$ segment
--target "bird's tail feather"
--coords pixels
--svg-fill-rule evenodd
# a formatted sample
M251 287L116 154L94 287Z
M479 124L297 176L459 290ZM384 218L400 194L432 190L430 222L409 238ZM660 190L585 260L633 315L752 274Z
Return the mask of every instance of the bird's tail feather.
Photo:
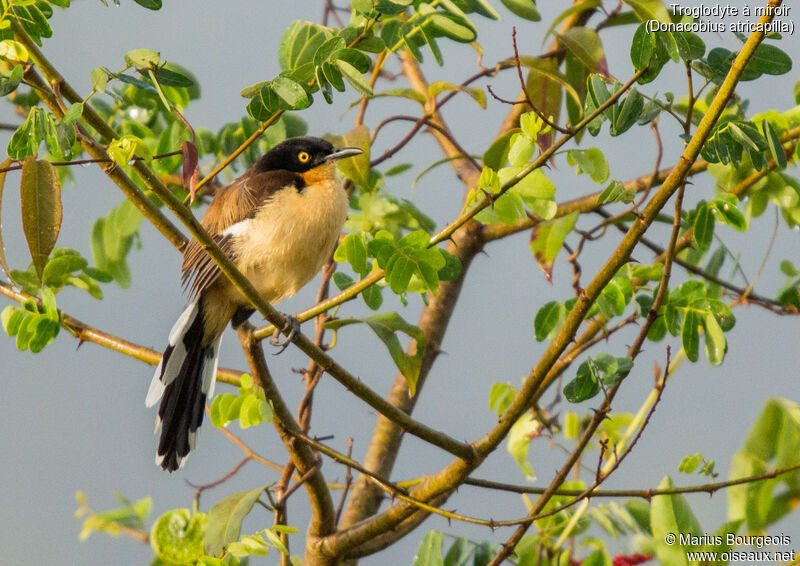
M181 467L189 452L195 445L197 433L202 422L206 399L213 395L218 359L220 339L215 340L210 346L203 346L204 331L203 326L202 305L199 300L189 305L179 318L169 335L169 343L156 370L146 398L146 406L151 407L161 399L156 422L156 433L161 427L161 433L155 463L171 473Z

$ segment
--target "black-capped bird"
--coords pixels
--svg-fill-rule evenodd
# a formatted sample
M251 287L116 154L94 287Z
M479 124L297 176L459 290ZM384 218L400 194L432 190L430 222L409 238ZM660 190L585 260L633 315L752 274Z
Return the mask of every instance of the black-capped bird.
M296 293L322 268L335 246L349 209L348 197L335 176L337 160L363 153L359 148L335 148L327 141L312 137L297 137L278 144L242 175L216 193L202 220L202 224L222 250L251 282L266 301L275 303ZM155 462L170 473L180 468L195 444L206 401L213 394L221 335L230 320L240 324L253 312L249 302L227 279L194 238L185 248L182 266L184 286L188 288L191 302L178 319L169 335L169 343L157 368L146 398L146 406L151 407L161 399L155 430L162 428Z

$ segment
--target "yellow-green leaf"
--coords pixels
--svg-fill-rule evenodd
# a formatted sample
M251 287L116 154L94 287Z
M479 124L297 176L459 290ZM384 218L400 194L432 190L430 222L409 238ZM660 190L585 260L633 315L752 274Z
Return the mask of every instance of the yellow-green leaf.
M186 564L193 563L204 554L203 545L203 536L208 520L206 513L197 513L193 515L189 509L174 509L159 517L154 524L150 534L150 543L156 556L165 562L172 564Z
M364 151L359 155L338 161L339 170L347 177L363 188L370 187L369 175L370 171L370 134L367 126L361 125L354 128L344 135L334 141L334 145L345 147L356 147Z
M129 51L124 56L126 64L142 72L155 69L160 64L160 54L149 49L142 48Z
M219 556L226 545L239 539L242 521L252 508L267 486L257 488L232 494L213 506L208 513L208 523L205 534L204 541L205 551L212 556Z
M14 61L27 62L29 58L29 54L26 48L20 42L8 39L6 40L0 41L0 56Z

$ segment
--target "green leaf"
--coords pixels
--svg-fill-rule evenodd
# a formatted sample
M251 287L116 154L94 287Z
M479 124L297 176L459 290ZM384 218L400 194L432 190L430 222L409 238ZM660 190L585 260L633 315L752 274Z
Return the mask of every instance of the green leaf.
M66 278L76 271L84 269L88 264L86 260L80 256L66 255L68 256L54 257L49 260L43 270L42 279L43 283L52 287L59 287L63 285Z
M344 77L353 87L357 91L364 96L368 97L372 97L372 89L368 81L361 72L348 62L341 60L336 60L335 64Z
M578 150L576 149L567 151L567 164L576 166L576 175L587 173L595 183L603 183L608 179L609 173L609 168L608 163L604 155L600 149L594 147L584 150Z
M356 49L349 48L345 48L335 52L332 56L333 59L340 60L348 63L356 69L361 74L369 72L371 67L371 59L362 52Z
M537 224L532 231L530 247L536 261L544 273L548 282L552 282L552 273L554 261L559 252L566 237L571 231L578 217L577 211L565 216Z
M369 271L369 266L367 262L367 249L362 234L351 233L346 236L333 255L336 262L348 261L355 272L363 276Z
M285 76L278 76L270 84L272 90L281 100L285 102L289 109L296 110L300 110L306 108L311 105L312 101L303 86L295 81Z
M642 96L636 88L632 88L622 104L622 106L612 126L611 135L616 136L626 131L636 123L641 115L644 107L644 100Z
M779 168L784 169L787 165L787 161L783 146L778 135L770 123L766 119L762 121L762 128L769 146L769 150L772 157L775 161Z
M714 315L708 312L703 319L703 324L705 332L705 345L707 358L712 365L719 365L723 360L727 347L726 340L721 327Z
M138 4L143 7L155 11L161 9L162 5L162 0L133 0Z
M419 376L420 365L425 346L424 333L417 327L408 323L397 313L391 312L374 315L363 320L380 339L388 349L393 360L398 368L408 381L409 391L412 396L415 394L416 382ZM416 353L412 356L406 354L395 333L401 332L416 340Z
M779 75L790 72L792 68L792 62L791 57L781 50L773 45L762 43L758 47L746 67L746 72L753 73L753 80L762 74Z
M279 62L281 69L285 71L296 69L314 60L314 56L320 46L330 37L330 33L323 27L307 21L300 20L292 23L284 32L279 49Z
M242 522L249 513L257 500L268 486L264 486L231 494L213 506L208 513L208 523L205 531L204 544L206 553L213 556L219 556L226 545L239 539Z
M625 357L614 357L607 354L601 354L594 359L594 361L603 373L603 383L605 387L613 387L623 380L629 374L633 367L633 363L632 359Z
M401 316L394 312L382 313L361 319L352 318L346 319L335 319L328 322L326 328L337 330L345 326L358 323L364 323L374 332L387 348L395 364L407 380L410 394L414 395L425 345L424 335L419 328L406 322ZM397 336L398 332L403 333L415 340L416 344L414 355L407 355Z
M536 169L519 180L506 194L519 195L524 203L530 208L532 212L544 220L548 220L554 217L557 211L557 206L554 199L555 191L555 185L545 175L541 169ZM523 168L515 167L501 169L498 173L500 181L503 185L520 172Z
M396 165L387 170L383 173L385 177L391 176L398 175L407 171L413 167L413 163L403 163Z
M602 77L597 74L590 74L587 79L587 91L590 96L593 103L592 111L593 111L601 106L611 98L611 93ZM606 113L610 112L606 109ZM588 115L591 112L587 112Z
M517 389L506 383L495 383L490 390L489 397L489 408L496 413L498 417L502 415L510 405L514 398L517 392Z
M550 301L542 306L537 312L534 322L535 337L537 341L542 341L551 334L561 319L564 313L563 305L555 301Z
M380 231L368 246L369 253L378 260L378 265L386 270L385 279L395 293L400 294L407 291L411 277L416 275L423 286L435 294L438 292L438 271L446 266L447 262L441 252L435 247L427 248L431 236L423 230L416 230L403 237L395 244L391 235L384 231Z
M744 215L740 212L736 206L736 198L729 199L717 198L711 204L717 213L716 217L722 222L731 226L740 231L745 231L747 228L747 221Z
M667 58L672 59L673 62L679 62L680 58L677 43L672 32L655 32L656 42L657 46L655 59L666 62Z
M340 37L331 37L331 38L322 43L317 49L313 57L313 62L316 67L320 66L324 63L331 61L333 54L347 47L344 39Z
M336 140L335 144L344 147L356 147L362 150L363 153L350 158L338 161L338 167L340 171L362 189L366 189L372 185L370 181L370 132L366 125L358 125L347 133Z
M426 23L434 29L437 33L455 41L463 43L470 43L476 39L476 33L464 17L452 13L432 12L428 18Z
M522 18L532 21L540 21L541 17L536 7L534 0L501 0L505 7L514 14Z
M700 250L707 250L711 243L713 236L715 219L711 208L703 201L698 207L693 226L693 240Z
M175 70L162 67L160 67L155 70L155 75L158 82L162 85L181 88L185 88L194 86L194 81L189 77L182 73Z
M555 33L559 40L589 71L605 72L606 64L605 57L602 44L598 35L594 30L584 27L573 27L561 34Z
M46 161L40 161L28 156L23 163L20 191L23 229L37 274L41 277L48 258L55 245L61 227L62 217L61 187L53 165Z
M327 83L340 92L344 92L345 86L342 74L331 62L324 62L316 69L322 72L323 76ZM332 95L330 101L326 96L326 102L332 103Z
M445 260L445 264L444 267L440 268L438 272L438 278L442 281L449 281L457 279L460 275L462 270L462 265L460 260L452 254L444 250L439 250Z
M699 358L699 334L698 327L701 321L698 315L692 310L688 310L685 315L681 332L681 341L687 357L691 362L697 362Z
M241 541L236 541L229 544L226 549L226 556L233 556L239 558L244 558L252 555L257 556L267 556L269 553L269 546L266 541L262 538L260 534L257 535L243 536ZM283 544L278 541L281 547L285 548ZM268 529L263 532L269 532Z
M630 203L634 201L635 191L629 190L619 181L615 179L602 191L598 198L597 204L602 204L614 202Z
M124 56L125 61L127 65L134 68L138 71L143 72L156 69L160 62L160 54L149 49L135 49L127 52Z
M442 556L442 548L443 534L438 531L429 531L423 538L416 552L413 562L413 566L444 566L444 562Z
M29 344L34 335L35 330L35 326L37 323L38 317L26 315L20 323L16 335L16 345L19 350L23 351L28 349Z
M71 105L66 111L62 120L65 123L71 124L78 121L82 115L83 109L83 103L79 102Z
M118 139L114 139L109 143L107 151L108 155L114 162L123 167L128 166L135 155L139 153L141 157L145 157L149 156L149 150L143 140L136 136L132 135L125 135Z
M117 74L113 74L109 72L113 77L119 80L124 83L133 85L140 89L144 90L144 91L156 93L157 91L154 86L135 77L122 73Z
M510 142L512 137L521 131L518 129L512 129L493 141L491 145L484 154L483 161L485 166L496 171L503 167L508 161L508 157L510 149Z
M412 0L378 0L375 3L375 7L378 12L385 15L396 15L404 12L411 3Z
M678 467L679 471L684 473L691 474L695 471L702 462L703 461L703 457L702 453L699 453L687 456L682 459Z
M46 114L44 110L38 107L34 107L30 109L28 116L25 121L12 135L7 147L8 157L20 160L33 155L37 154L39 146L45 135L45 128Z
M377 285L373 285L368 287L361 292L362 299L364 302L370 309L375 310L379 309L382 304L383 296L382 298L381 288Z
M677 31L672 34L675 40L680 57L685 61L689 61L701 59L705 53L705 44L701 38L693 32L687 31Z
M508 160L513 167L521 167L527 165L533 156L536 149L535 141L522 133L517 133L512 136L508 156Z
M15 65L10 72L4 72L0 73L0 97L8 95L16 90L23 78L24 73L24 69L22 65Z
M520 116L519 123L520 121L520 127L524 135L532 139L535 139L543 128L544 124L543 120L534 112L526 112Z
M467 560L472 553L469 547L470 543L466 537L458 537L453 543L445 556L444 562L444 566L464 566Z
M15 336L18 332L20 326L26 315L25 314L24 310L18 308L12 305L8 305L2 312L0 315L0 320L2 323L4 329L9 336Z
M599 370L593 360L590 359L583 362L579 367L575 378L568 383L564 388L563 392L566 398L569 402L576 403L593 398L600 390L600 381Z
M192 563L203 556L203 536L208 519L207 515L203 513L197 513L193 515L189 509L174 509L159 517L152 527L149 540L155 554L162 560L171 564L185 564Z
M668 534L674 537L681 535L699 535L703 533L687 502L680 494L654 496L651 503L650 522L653 536L652 541L655 548L655 553L659 563L677 566L688 566L689 564L686 553L687 548L679 544L679 540L670 544L666 542ZM669 489L675 487L670 477L665 477L659 485L657 489Z
M645 69L649 64L656 46L656 41L655 36L647 31L646 27L646 23L642 23L637 27L632 40L630 51L630 57L635 70L639 71Z

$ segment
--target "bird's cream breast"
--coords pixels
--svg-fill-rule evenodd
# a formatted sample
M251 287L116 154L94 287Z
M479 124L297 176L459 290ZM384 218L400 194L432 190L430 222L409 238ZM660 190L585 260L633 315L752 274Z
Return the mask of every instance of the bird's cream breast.
M300 192L290 186L277 192L259 210L253 218L233 226L229 230L239 241L236 247L238 253L236 264L251 281L266 300L276 302L294 294L320 270L334 249L349 208L348 196L335 180L326 180L303 188Z

